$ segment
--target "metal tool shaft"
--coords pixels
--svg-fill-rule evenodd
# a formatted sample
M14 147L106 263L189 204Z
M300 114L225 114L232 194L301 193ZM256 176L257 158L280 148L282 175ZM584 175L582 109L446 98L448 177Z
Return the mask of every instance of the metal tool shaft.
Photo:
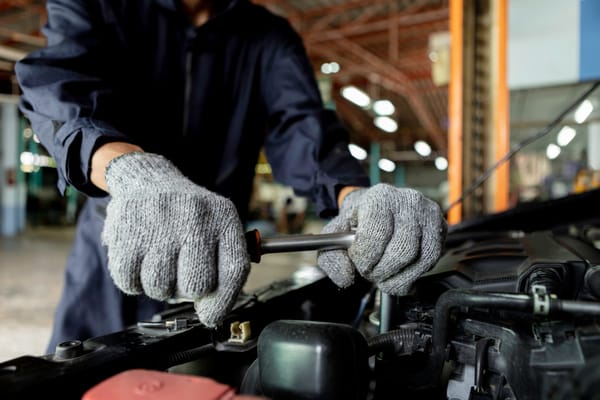
M346 249L351 246L354 241L354 232L350 232L323 234L300 234L286 235L271 237L262 237L257 229L246 233L246 239L248 250L250 257L253 262L260 262L261 256L268 253L294 252L316 250Z
M354 242L354 233L350 232L343 233L319 234L309 234L287 235L276 237L263 237L261 240L261 249L263 254L272 253L302 251L317 250L346 249Z

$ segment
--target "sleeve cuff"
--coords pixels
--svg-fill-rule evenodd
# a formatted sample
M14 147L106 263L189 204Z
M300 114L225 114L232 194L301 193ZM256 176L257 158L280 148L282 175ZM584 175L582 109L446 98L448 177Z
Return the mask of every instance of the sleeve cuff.
M71 185L79 191L91 197L98 197L107 196L106 192L96 187L90 180L91 164L91 158L96 149L102 145L111 142L119 141L132 143L131 139L106 122L87 118L81 118L65 124L56 135L57 144L67 149L64 159L56 161L60 172L58 186L59 191L64 194L67 185Z
M315 205L317 214L322 218L330 218L338 214L339 209L337 200L339 191L346 186L351 186L370 187L370 179L365 175L358 175L353 177L343 178L333 178L321 173L320 173L317 179L318 182L317 187L318 188L315 194Z

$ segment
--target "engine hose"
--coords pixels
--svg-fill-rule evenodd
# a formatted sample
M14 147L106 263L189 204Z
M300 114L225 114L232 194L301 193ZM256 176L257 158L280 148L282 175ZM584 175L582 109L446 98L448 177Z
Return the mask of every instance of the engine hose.
M452 309L459 307L486 307L495 309L512 310L528 312L533 312L533 300L531 296L522 294L494 293L487 293L469 290L457 289L453 289L445 292L438 298L434 312L432 331L433 352L430 367L432 376L437 379L441 373L443 364L446 358L446 351L449 322L450 316Z
M433 347L431 371L438 378L446 357L446 350L448 335L449 320L452 309L460 307L481 307L499 310L509 310L525 312L533 314L534 301L532 296L523 294L495 293L489 293L459 289L445 291L438 299L435 306L432 329L433 333L432 339ZM585 314L589 315L600 316L600 303L556 299L550 298L550 313Z
M397 354L402 353L409 353L413 346L415 339L415 327L405 327L402 328L386 332L373 337L369 338L367 342L369 355L373 355L382 352L384 353L389 352L393 352Z
M195 348L175 353L168 355L167 362L169 366L173 366L178 365L192 361L197 360L198 358L207 354L215 349L213 344L208 344Z
M558 300L550 299L550 311L552 312L574 314L584 314L596 316L600 316L600 303L594 302L590 302L567 300Z
M533 310L533 301L531 296L522 294L494 293L487 293L475 291L458 289L445 291L437 300L434 313L433 324L433 345L434 353L440 354L444 355L447 339L449 320L450 314L453 308L462 307L487 307L495 309L512 310L530 312Z

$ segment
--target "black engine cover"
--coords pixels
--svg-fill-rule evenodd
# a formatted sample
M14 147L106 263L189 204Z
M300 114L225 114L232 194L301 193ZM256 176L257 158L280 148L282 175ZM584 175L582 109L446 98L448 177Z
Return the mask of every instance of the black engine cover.
M549 283L554 286L554 293L561 298L593 298L583 284L586 271L600 264L600 251L587 241L564 235L558 235L548 231L543 231L515 236L507 233L488 236L481 240L469 240L452 249L448 249L432 270L422 275L414 285L419 298L435 299L443 292L449 289L458 288L478 290L487 292L528 293L532 280L553 280Z

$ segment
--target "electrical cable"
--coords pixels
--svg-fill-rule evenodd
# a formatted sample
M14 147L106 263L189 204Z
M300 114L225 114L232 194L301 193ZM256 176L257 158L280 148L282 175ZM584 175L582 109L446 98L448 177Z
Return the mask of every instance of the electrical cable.
M167 359L167 363L169 367L174 366L193 361L212 352L216 351L214 345L211 343L194 348L173 353L168 355Z
M380 352L392 352L396 354L408 354L412 352L415 341L416 327L401 327L401 328L386 332L370 338L367 341L369 355L374 355Z
M459 204L463 202L466 197L470 195L489 178L494 171L500 166L512 158L515 154L526 146L536 141L550 132L571 112L596 89L600 85L600 81L595 81L590 88L583 93L552 121L542 129L535 134L527 138L519 143L494 164L483 172L466 190L464 190L460 197L446 207L443 214L447 215L448 211Z

